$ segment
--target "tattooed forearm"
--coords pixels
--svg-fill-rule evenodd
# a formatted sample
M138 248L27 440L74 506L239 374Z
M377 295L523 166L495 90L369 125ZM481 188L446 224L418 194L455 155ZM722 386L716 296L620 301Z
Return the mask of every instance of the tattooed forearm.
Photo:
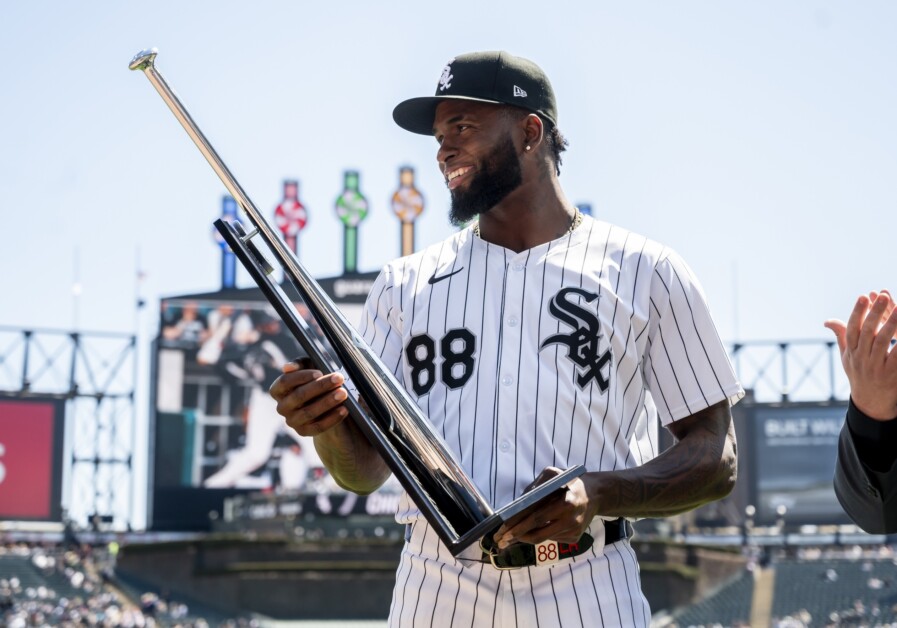
M369 494L381 486L389 477L390 471L383 459L366 439L352 420L348 419L324 433L315 437L314 444L319 456L336 483L342 488L363 495Z
M662 517L681 513L726 496L734 486L737 472L735 435L727 402L722 402L680 422L671 428L680 441L659 456L641 467L620 471L589 474L590 493L595 499L596 514L608 516L649 517Z

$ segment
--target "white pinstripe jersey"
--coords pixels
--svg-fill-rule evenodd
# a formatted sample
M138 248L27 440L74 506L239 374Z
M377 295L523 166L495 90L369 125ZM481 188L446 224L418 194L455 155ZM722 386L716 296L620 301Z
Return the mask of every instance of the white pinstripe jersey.
M436 427L469 476L496 510L514 500L545 466L565 468L582 463L588 471L624 469L643 464L657 454L658 419L663 426L726 399L735 401L743 394L712 321L701 288L688 267L675 252L651 240L586 216L574 233L519 253L485 242L466 229L422 251L386 265L369 294L361 334L405 386ZM396 514L399 523L426 523L414 504L405 495ZM431 530L426 544L435 546L435 556L454 562Z

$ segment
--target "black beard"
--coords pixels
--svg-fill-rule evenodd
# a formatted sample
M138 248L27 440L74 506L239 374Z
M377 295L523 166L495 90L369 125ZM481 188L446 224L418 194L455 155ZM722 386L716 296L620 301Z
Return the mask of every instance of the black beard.
M449 216L450 223L456 227L461 227L475 217L486 212L498 204L522 184L522 173L519 159L509 133L503 142L499 143L492 152L482 160L482 168L476 171L472 179L467 185L465 190L451 190L451 206Z

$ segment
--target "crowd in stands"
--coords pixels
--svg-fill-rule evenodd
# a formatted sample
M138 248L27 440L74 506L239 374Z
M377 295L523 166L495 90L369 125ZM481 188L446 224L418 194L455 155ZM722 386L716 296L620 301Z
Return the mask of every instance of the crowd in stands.
M897 628L897 553L891 545L839 548L833 547L800 549L792 555L775 560L776 575L773 614L774 624L783 628L807 626L867 626Z
M771 550L758 559L746 552L746 570L706 599L674 614L662 625L681 628L747 628L750 624L751 600L757 576L765 569L775 570L770 623L771 628L790 628L858 626L897 628L897 551L893 545L859 547L809 547ZM136 590L115 578L114 565L117 543L98 546L81 543L0 542L0 627L21 628L36 626L92 626L138 628L257 628L255 619L228 619L201 613L164 593Z
M707 598L675 613L663 624L668 628L746 628L750 626L751 605L755 582L764 569L775 571L769 627L774 628L796 628L858 626L874 628L897 628L897 552L892 545L844 547L834 546L779 549L764 551L758 560L756 552L746 552L746 570L722 586Z
M114 552L105 547L95 547L85 544L66 546L50 543L19 543L0 543L0 626L19 628L43 626L88 626L142 628L164 627L203 628L218 626L225 628L254 628L258 624L253 620L242 619L209 621L191 612L185 603L166 599L154 592L125 592L114 583Z

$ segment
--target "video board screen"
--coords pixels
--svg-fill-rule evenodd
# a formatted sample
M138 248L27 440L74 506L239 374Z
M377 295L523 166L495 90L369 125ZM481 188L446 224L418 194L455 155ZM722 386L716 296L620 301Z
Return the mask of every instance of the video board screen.
M221 513L224 498L245 492L308 493L342 492L323 467L310 438L301 437L287 426L267 391L285 363L305 353L258 290L233 288L211 293L161 299L159 332L154 344L152 432L154 436L151 460L149 513L152 528L159 530L208 530L210 512ZM350 325L360 322L364 300L377 273L321 280L321 288L330 295ZM290 287L298 314L313 328L318 326Z
M65 410L64 401L50 398L20 398L0 396L0 519L11 520L61 521L62 454Z
M189 487L268 490L278 488L301 488L305 467L319 463L310 439L300 437L288 428L267 391L284 363L301 355L302 350L275 313L264 303L181 299L169 299L162 302L162 321L157 346L155 431L156 435L154 480L157 487Z
M784 505L786 521L796 523L833 524L847 521L834 493L833 479L839 434L846 416L846 403L821 405L804 404L780 406L758 404L754 409L753 428L755 449L754 453L755 501L758 522L773 522L777 515L777 508Z

